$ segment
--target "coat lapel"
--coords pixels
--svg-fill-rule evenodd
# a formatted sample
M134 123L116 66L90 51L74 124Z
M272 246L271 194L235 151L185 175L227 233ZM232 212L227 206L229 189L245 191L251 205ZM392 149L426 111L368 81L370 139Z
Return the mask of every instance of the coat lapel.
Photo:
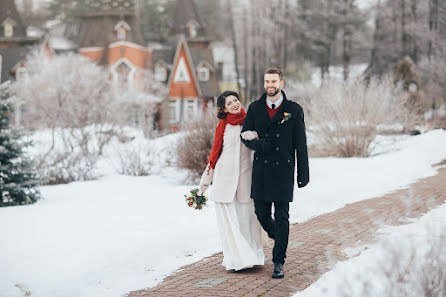
M288 104L288 100L287 100L284 92L282 90L283 101L280 107L276 113L271 120L271 123L275 123L280 121L284 118L283 117L284 110L286 110Z

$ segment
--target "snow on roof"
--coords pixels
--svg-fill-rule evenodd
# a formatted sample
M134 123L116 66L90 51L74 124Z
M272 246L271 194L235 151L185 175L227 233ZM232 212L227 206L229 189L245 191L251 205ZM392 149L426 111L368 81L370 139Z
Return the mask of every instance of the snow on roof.
M33 26L28 26L26 29L26 33L27 37L31 37L40 38L44 35L44 31L37 27Z
M146 93L127 92L120 96L121 101L129 103L161 103L164 99L154 94Z
M49 39L49 43L51 47L52 48L56 50L71 50L76 48L77 46L75 43L63 37L53 36L52 35Z

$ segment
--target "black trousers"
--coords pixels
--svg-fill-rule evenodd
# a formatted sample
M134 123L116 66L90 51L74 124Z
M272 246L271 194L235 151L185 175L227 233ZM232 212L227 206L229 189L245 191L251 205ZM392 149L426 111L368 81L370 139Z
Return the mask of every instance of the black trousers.
M273 263L284 263L286 256L286 251L288 243L289 233L289 202L276 202L257 200L255 198L254 202L256 215L264 230L267 232L269 237L275 240L273 251ZM274 220L272 217L272 205L274 202Z

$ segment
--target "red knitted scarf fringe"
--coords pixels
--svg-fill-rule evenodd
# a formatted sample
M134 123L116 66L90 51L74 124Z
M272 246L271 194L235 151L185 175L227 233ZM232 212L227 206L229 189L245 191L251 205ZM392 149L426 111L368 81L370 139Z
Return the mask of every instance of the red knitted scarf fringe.
M235 114L228 113L225 118L220 120L219 124L217 126L212 149L209 158L208 163L210 168L214 169L222 150L223 144L223 137L226 126L226 124L237 125L242 125L246 117L246 111L242 108L239 113ZM209 174L209 169L208 172Z

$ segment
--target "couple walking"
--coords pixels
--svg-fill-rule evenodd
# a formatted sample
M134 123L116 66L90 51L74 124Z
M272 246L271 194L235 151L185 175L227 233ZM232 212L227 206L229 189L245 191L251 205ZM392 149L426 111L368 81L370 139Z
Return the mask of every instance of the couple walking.
M297 156L297 186L304 187L309 181L309 172L303 108L296 103L289 101L282 90L284 83L282 72L276 68L268 68L264 75L264 87L266 92L260 99L250 104L247 114L241 106L239 95L235 92L225 91L218 97L217 102L219 123L216 129L213 147L209 159L207 167L200 180L200 191L204 192L213 183L211 198L215 203L217 222L223 246L223 265L228 270L239 270L265 264L262 242L262 227L274 241L273 255L274 269L272 278L284 278L283 265L285 261L289 232L289 204L293 199L295 160ZM272 215L272 205L274 205L274 219Z

